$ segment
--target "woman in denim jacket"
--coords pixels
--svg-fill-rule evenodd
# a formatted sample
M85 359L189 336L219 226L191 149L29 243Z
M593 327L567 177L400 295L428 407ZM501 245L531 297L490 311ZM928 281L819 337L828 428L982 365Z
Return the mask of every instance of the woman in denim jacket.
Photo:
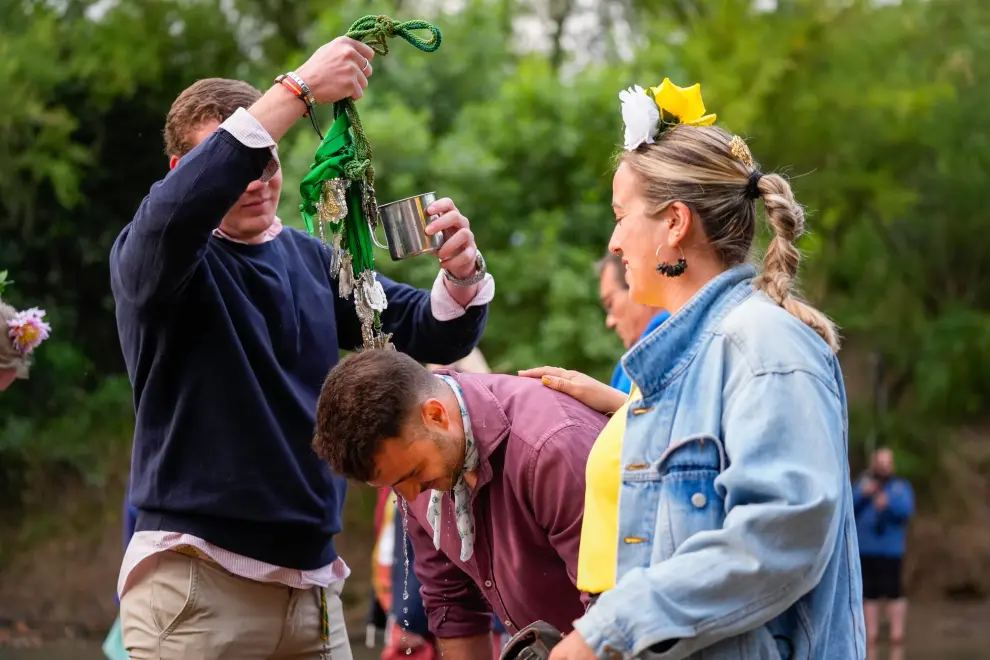
M592 606L550 656L552 660L645 659L853 659L866 657L860 571L847 456L847 417L844 387L836 353L839 340L831 320L794 295L800 253L794 243L804 230L804 215L785 178L761 173L744 141L713 125L714 115L706 115L698 86L681 90L666 80L659 88L627 90L621 94L627 142L613 181L614 230L609 246L625 262L631 297L638 302L670 310L672 317L633 347L622 361L635 386L629 397L581 374L548 367L526 372L604 412L617 411L589 458L587 501L617 503L616 525L582 537L582 556L590 536L610 538L615 571ZM762 200L772 235L760 273L747 263L756 232L757 201ZM595 472L614 447L614 469ZM584 527L596 526L587 507Z

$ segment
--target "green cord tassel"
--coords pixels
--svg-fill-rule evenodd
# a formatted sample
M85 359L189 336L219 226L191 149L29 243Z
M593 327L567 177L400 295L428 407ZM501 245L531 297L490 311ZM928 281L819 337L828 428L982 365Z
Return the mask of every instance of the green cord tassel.
M301 202L300 209L307 231L312 235L318 232L325 245L331 248L331 275L338 277L340 296L347 298L353 293L366 347L388 345L388 336L382 334L380 315L386 304L384 293L375 281L373 232L378 220L372 151L354 100L347 98L333 104L334 122L315 153L314 161L300 185ZM377 54L386 55L389 49L388 40L395 37L401 38L423 52L434 52L441 46L442 36L438 26L419 20L396 23L386 15L367 15L353 23L345 36L367 43ZM429 38L423 38L415 33L425 30L430 33Z

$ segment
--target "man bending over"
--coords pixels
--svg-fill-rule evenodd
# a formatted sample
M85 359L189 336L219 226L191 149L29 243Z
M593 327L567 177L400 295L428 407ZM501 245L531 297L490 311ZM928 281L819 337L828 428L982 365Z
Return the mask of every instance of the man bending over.
M340 474L378 486L392 486L408 503L409 529L431 633L437 636L444 660L477 660L491 657L491 606L511 634L540 619L566 633L585 610L575 583L584 500L585 466L590 449L607 418L532 379L504 375L431 372L407 356L388 350L369 350L346 359L331 371L319 396L314 449Z

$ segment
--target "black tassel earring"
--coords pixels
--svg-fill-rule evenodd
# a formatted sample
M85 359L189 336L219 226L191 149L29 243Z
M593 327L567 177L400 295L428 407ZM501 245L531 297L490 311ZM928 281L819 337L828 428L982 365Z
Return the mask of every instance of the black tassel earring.
M663 275L671 278L683 275L687 268L687 261L681 256L674 265L665 262L661 262L656 266L656 270Z
M657 272L669 278L681 276L686 270L688 266L687 262L683 255L683 250L681 250L681 256L675 264L670 264L665 261L659 261L659 252L660 248L658 248L656 252L656 256L659 262L656 267Z

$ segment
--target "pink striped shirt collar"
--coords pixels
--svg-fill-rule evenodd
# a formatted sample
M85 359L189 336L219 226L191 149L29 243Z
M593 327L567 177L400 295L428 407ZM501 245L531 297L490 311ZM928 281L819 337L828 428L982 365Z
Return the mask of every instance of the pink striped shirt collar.
M276 216L272 225L263 233L247 241L233 238L227 234L219 227L212 232L214 236L237 243L246 244L258 244L270 241L279 235L283 227L280 219Z

